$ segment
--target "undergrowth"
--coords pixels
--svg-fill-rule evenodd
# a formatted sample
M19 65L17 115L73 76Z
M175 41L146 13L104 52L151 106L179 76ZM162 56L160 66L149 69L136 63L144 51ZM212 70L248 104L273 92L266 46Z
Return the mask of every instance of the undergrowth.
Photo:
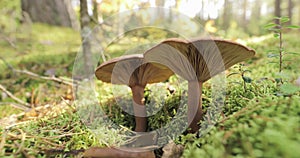
M227 78L226 96L221 115L217 117L216 123L207 134L200 135L184 133L173 141L186 147L182 157L299 157L300 139L300 93L298 89L290 93L278 86L275 64L266 60L268 55L267 50L277 42L269 35L260 37L258 41L253 38L246 40L247 45L255 49L257 53L254 58L244 63L244 68L251 71L246 74L252 81L245 84L233 84L236 82L243 83L242 77L235 75ZM86 127L76 112L70 110L50 118L41 118L28 122L12 124L10 128L1 127L0 155L20 157L31 155L38 157L60 157L75 156L83 150L93 146L118 146L123 139L121 132L101 124L97 133ZM0 54L6 61L16 68L21 69L27 69L42 75L51 68L56 70L55 75L71 77L72 66L80 41L79 33L73 30L48 26L40 24L32 24L24 35L20 31L10 32L6 30L5 34L12 38L17 48L12 47L6 40L0 40L0 44L3 50ZM168 83L162 83L162 86L148 86L145 92L145 102L154 114L148 118L148 132L160 128L171 122L173 118L177 114L179 105L186 106L186 83L174 84L178 81L172 77ZM18 97L27 102L31 102L33 98L38 98L40 104L59 102L61 98L70 87L65 87L59 84L32 79L25 76L15 74L0 60L0 83L5 85ZM123 111L118 105L122 105L130 111L132 103L129 89L124 94L115 96L111 89L111 85L96 81L96 89L99 95L99 104L104 110L106 114L116 125L134 129L134 117ZM299 77L299 56L286 56L284 71L284 78L286 82L295 87L294 81ZM283 41L286 48L294 52L300 52L298 37L300 33L295 31L285 34ZM203 106L206 113L211 101L211 82L206 82L203 87ZM21 111L8 108L8 104L0 104L1 118ZM116 46L111 46L112 57L121 54L123 48ZM0 102L13 102L7 96L1 95ZM175 86L176 91L172 93L166 89L168 84ZM227 75L238 70L234 67L228 70ZM53 36L53 32L57 32L58 36ZM201 120L200 125L206 123Z

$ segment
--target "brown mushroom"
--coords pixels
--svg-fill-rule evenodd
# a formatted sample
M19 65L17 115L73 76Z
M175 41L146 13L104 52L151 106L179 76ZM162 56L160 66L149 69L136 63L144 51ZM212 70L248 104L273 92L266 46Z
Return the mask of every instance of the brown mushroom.
M119 148L109 147L105 148L95 147L91 147L84 152L83 155L84 158L155 158L155 155L153 151L149 150L130 149L126 148Z
M146 109L143 102L144 94L144 89L147 83L155 83L164 81L168 79L173 73L171 70L164 66L159 64L155 66L150 63L143 63L143 54L135 54L133 55L128 55L119 57L103 63L97 68L95 74L98 79L103 81L114 84L121 84L128 85L131 89L133 97L133 106L135 117L136 124L135 131L138 132L145 132L147 127L147 120Z
M144 53L144 58L146 62L157 63L164 65L168 67L175 73L187 80L188 80L188 123L190 128L191 128L190 132L196 132L199 130L198 123L202 117L202 101L201 97L202 93L202 86L203 82L207 81L212 77L225 70L237 63L243 61L252 57L255 53L255 51L240 44L233 42L225 40L213 39L201 39L190 41L183 40L179 39L168 39L153 47Z

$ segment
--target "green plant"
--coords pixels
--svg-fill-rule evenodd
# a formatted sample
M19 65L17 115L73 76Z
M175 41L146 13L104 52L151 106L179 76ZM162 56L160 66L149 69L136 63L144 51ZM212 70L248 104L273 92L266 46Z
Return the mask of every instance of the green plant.
M238 82L233 82L231 83L235 83L243 85L243 88L245 92L247 91L247 87L246 85L247 83L251 83L252 81L252 79L244 74L247 72L251 72L250 70L244 69L244 65L242 64L238 64L240 65L233 67L238 69L236 70L238 71L229 74L227 77L229 77L233 75L239 75L242 79L242 83Z
M245 107L239 111L222 120L205 135L200 139L195 139L191 141L187 141L186 147L183 156L187 158L192 157L296 157L299 155L299 151L294 149L299 148L299 115L299 96L287 97L279 97L269 96L262 98L256 98L248 102L247 107Z
M294 25L286 25L287 22L290 21L290 18L285 16L283 17L276 17L273 19L278 21L278 24L274 22L269 24L265 25L265 29L267 29L273 32L273 34L274 38L279 39L279 43L278 49L272 50L267 51L270 52L278 51L278 54L271 54L267 55L271 58L274 57L279 57L279 73L281 73L283 69L283 56L287 54L297 54L293 52L288 52L284 49L283 42L283 30L286 29L299 29L300 27L300 26Z

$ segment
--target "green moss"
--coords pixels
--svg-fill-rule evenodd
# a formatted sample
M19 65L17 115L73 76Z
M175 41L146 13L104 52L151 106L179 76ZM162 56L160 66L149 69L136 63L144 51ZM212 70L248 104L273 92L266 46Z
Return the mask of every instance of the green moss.
M201 138L198 139L187 145L187 147L184 153L184 157L192 157L196 155L200 157L215 157L213 156L222 157L296 157L300 154L297 149L300 145L299 141L300 135L299 131L300 121L299 114L300 98L299 96L287 97L289 98L281 97L279 98L275 97L257 98L249 102L248 106L242 109L217 125L210 133Z
M0 111L5 111L5 114L4 112L0 112L0 119L6 117L8 117L14 114L17 114L23 111L18 109L17 109L14 107L8 104L11 104L9 103L2 103L4 104L0 104Z

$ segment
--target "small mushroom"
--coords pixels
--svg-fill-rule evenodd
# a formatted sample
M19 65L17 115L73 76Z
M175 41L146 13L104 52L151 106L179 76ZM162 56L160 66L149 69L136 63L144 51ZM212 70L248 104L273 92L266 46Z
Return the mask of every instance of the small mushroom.
M174 73L169 69L162 65L156 64L155 66L150 63L144 63L143 56L142 54L135 54L133 55L129 55L118 57L103 63L96 69L95 74L98 79L108 83L117 84L121 84L128 85L131 89L133 97L133 106L135 117L136 124L135 131L138 132L145 132L147 127L147 118L146 109L143 102L144 94L144 89L147 83L155 83L164 81L168 79Z
M202 117L202 101L201 97L202 93L202 87L203 83L219 73L224 71L235 64L250 58L255 55L255 51L240 44L233 42L225 40L215 39L200 39L189 41L173 38L175 39L168 39L153 47L144 53L144 57L146 62L157 63L164 65L169 68L175 73L187 80L188 80L188 123L190 128L191 128L190 132L196 132L199 130L198 123Z

